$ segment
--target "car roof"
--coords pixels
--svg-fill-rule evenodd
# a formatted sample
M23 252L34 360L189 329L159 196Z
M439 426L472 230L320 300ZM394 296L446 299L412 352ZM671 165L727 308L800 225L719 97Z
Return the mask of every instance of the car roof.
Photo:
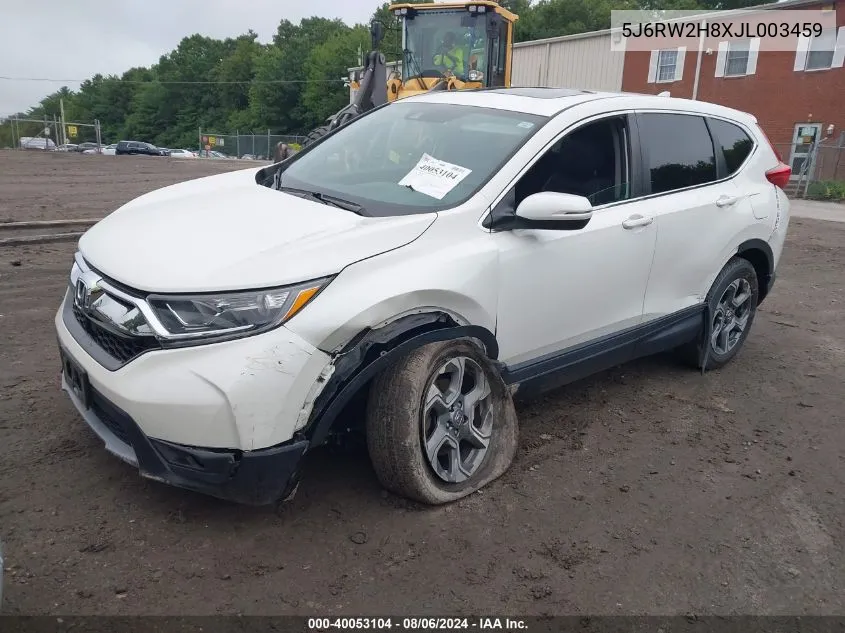
M685 111L734 119L751 124L756 123L756 118L748 113L708 102L664 96L634 93L593 91L565 88L529 87L514 87L456 91L438 91L405 98L400 100L435 103L451 103L462 105L493 108L550 117L574 106L598 100L608 100L608 108L675 110Z

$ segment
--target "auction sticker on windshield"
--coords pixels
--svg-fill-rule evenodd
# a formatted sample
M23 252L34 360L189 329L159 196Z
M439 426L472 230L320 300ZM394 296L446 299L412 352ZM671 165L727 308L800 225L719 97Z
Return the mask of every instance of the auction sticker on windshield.
M398 184L435 198L441 200L464 179L470 174L472 170L437 159L427 154L424 154L414 167Z

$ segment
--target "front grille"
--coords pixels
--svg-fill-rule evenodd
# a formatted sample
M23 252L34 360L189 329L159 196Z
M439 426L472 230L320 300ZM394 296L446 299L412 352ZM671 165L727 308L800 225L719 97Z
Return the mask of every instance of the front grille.
M161 349L160 343L153 337L122 337L104 328L90 319L74 304L73 309L74 316L79 324L98 346L115 359L125 363L145 352L154 349Z

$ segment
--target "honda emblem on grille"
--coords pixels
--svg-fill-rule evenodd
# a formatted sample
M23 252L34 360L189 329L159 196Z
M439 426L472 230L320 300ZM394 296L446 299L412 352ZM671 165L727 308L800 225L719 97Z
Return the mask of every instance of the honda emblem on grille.
M82 274L77 281L75 290L74 303L84 311L88 311L93 303L103 294L103 289L98 285L102 278L98 275L89 271Z

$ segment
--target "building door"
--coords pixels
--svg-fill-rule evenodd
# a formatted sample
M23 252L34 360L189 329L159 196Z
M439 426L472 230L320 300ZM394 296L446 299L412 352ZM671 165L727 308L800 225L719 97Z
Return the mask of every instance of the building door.
M818 123L801 123L795 125L791 151L790 164L792 171L792 178L798 178L802 168L804 168L806 161L810 160L810 155L812 144L818 141L821 133L822 124ZM806 167L805 176L812 176L814 166L811 164Z

